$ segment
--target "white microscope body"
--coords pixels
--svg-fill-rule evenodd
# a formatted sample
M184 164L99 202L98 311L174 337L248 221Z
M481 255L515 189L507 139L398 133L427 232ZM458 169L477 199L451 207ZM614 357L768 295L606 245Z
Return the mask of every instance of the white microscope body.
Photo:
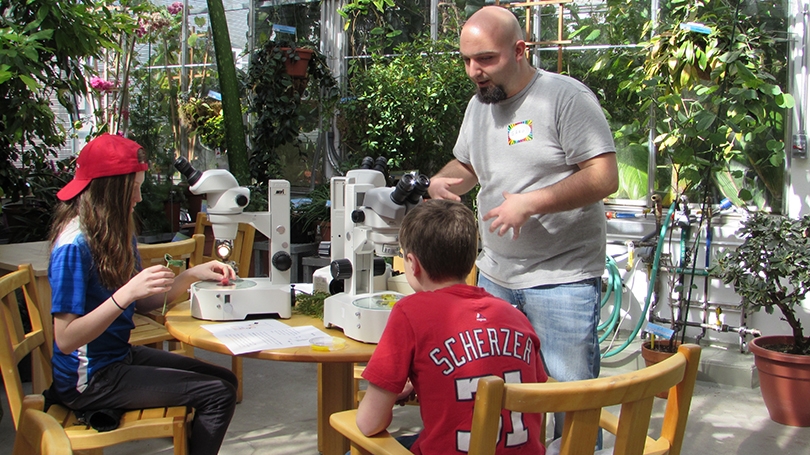
M240 221L250 224L270 239L270 278L237 279L228 285L206 281L195 282L191 287L191 309L193 317L212 321L242 320L252 315L277 315L282 318L290 318L292 303L290 279L291 258L290 253L290 183L285 180L269 180L268 212L243 212L244 207L248 205L250 193L248 188L240 187L236 179L229 171L216 169L198 172L183 158L178 158L174 165L189 181L189 190L194 194L206 194L208 207L207 211L215 239L214 249L217 256L225 261L230 254Z
M378 343L394 303L405 295L387 290L387 281L391 276L391 267L381 258L396 256L399 252L399 228L406 213L420 202L429 185L429 179L423 175L406 174L396 187L386 187L385 177L381 171L372 169L357 169L348 172L345 177L335 177L331 179L332 211L331 275L334 280L344 280L344 290L324 299L324 326L329 327L336 326L342 328L346 336L359 341L369 343Z

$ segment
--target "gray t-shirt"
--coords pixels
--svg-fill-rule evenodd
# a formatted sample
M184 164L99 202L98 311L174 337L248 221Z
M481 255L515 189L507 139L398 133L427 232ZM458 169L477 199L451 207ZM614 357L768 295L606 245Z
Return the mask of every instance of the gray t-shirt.
M570 283L602 275L605 266L606 224L602 202L565 212L532 216L521 228L519 239L513 240L511 230L502 237L488 231L491 220L483 223L482 216L503 202L502 192L525 193L554 184L579 170L577 164L602 154L615 152L612 134L596 97L585 85L567 76L538 70L535 77L522 91L507 100L494 104L483 104L474 97L469 103L453 153L459 161L472 166L481 186L477 200L480 232L483 250L477 261L478 268L485 276L501 286L514 289L528 288L540 285Z

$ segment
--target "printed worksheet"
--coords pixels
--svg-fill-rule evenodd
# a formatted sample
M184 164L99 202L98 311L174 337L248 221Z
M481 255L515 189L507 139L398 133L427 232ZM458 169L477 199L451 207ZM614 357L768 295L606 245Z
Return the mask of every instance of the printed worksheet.
M227 347L235 355L264 350L304 346L308 346L311 339L321 337L330 337L329 335L311 325L310 326L290 327L279 320L256 320L204 325L200 326L210 332Z

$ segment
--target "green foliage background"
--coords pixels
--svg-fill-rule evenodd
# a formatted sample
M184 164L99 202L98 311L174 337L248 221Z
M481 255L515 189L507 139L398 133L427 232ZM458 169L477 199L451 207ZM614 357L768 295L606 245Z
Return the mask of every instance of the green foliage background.
M475 89L467 76L457 51L457 44L449 40L431 41L424 37L413 42L399 45L393 57L374 57L370 63L354 69L349 84L347 100L340 106L341 115L339 126L349 166L356 165L365 156L385 156L389 161L389 169L414 170L431 175L453 158L452 151L467 104Z

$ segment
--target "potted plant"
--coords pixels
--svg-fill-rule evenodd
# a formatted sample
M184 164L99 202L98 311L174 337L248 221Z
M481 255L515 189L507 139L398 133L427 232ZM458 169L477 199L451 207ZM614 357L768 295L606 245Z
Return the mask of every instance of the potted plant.
M326 63L325 57L317 50L309 48L312 53L307 63L307 78L293 78L287 71L287 63L302 60L302 47L297 47L289 42L269 40L254 52L251 57L246 80L249 111L255 118L251 132L250 172L255 181L262 182L280 176L278 147L293 146L301 150L301 135L306 124L319 125L318 118L330 116L340 96L336 81Z
M758 212L743 222L741 232L744 238L743 243L720 260L716 268L724 283L733 285L736 293L741 297L743 310L750 313L763 309L770 314L777 308L791 329L791 335L767 336L756 338L749 344L749 349L754 355L759 376L761 392L771 418L778 423L795 426L810 426L810 407L806 406L810 398L810 338L805 336L798 311L810 288L810 216L794 219L780 215L772 215Z

